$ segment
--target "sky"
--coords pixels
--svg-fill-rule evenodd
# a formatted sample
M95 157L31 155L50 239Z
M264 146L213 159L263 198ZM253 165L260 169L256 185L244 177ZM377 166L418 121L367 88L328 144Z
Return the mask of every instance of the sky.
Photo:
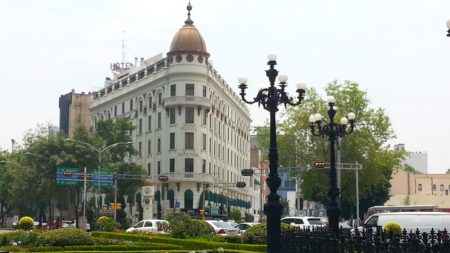
M444 0L206 0L190 0L193 8L191 17L204 38L214 66L231 87L237 92L237 77L247 76L249 86L248 95L256 95L258 88L269 85L265 74L267 54L277 53L278 71L289 76L290 89L293 93L296 83L303 82L323 93L324 87L332 80L359 82L361 90L367 91L372 107L385 109L397 138L390 143L403 143L408 151L427 152L429 173L443 173L450 168L450 118L447 114L450 97L450 37L446 37L446 23L450 16L450 0ZM11 138L20 143L27 130L36 128L38 124L59 124L58 97L71 91L86 92L98 90L104 86L105 77L112 76L108 64L121 61L122 57L131 62L137 57L149 58L160 53L167 54L172 38L185 21L187 0L152 1L148 0L38 0L2 0L0 4L0 114L2 118L0 133L0 150L11 149ZM268 117L268 112L251 105L250 109L254 125L261 125ZM121 49L125 41L125 50Z

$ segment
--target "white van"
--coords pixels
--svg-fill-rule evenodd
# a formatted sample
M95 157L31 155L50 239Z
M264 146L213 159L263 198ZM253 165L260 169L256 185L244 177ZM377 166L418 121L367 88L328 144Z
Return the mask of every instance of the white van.
M374 228L378 226L384 227L384 225L390 222L394 222L400 225L402 229L406 229L407 232L415 232L418 228L420 232L430 232L433 227L435 232L446 230L450 232L450 213L440 212L391 212L389 213L377 213L372 215L363 223L363 227L367 228L371 227Z

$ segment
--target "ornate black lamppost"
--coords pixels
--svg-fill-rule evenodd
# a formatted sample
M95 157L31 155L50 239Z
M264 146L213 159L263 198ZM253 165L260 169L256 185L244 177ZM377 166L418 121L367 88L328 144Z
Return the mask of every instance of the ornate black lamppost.
M327 210L328 222L333 234L336 235L339 233L339 228L338 224L340 215L340 210L338 204L338 199L340 191L337 187L337 174L335 152L335 144L338 137L343 137L347 134L349 134L353 131L355 124L355 114L351 111L346 118L342 118L339 123L334 122L334 118L336 113L335 102L335 98L330 96L328 99L328 104L329 108L327 112L329 119L328 123L322 125L322 115L318 114L314 114L309 117L311 131L313 135L317 136L328 137L330 144L330 161L329 180L330 188L328 192L329 201ZM350 127L347 126L350 121Z
M267 184L270 190L270 193L267 198L267 202L264 206L264 212L267 217L267 226L268 248L268 252L281 252L281 226L280 221L283 208L280 202L280 196L276 193L281 183L281 180L278 173L278 155L276 137L276 113L280 104L296 106L300 104L303 99L305 92L305 85L301 83L297 85L298 100L296 101L288 95L285 90L288 77L285 75L278 75L278 71L274 67L276 64L276 55L272 54L268 56L268 64L271 68L266 70L266 74L269 79L270 85L268 88L264 88L260 90L255 98L251 101L246 100L245 96L247 87L247 79L242 77L238 80L241 91L240 95L243 101L249 104L258 103L258 105L262 105L264 109L270 112L270 137L269 160L269 174L267 180ZM277 75L279 82L279 87L274 86Z

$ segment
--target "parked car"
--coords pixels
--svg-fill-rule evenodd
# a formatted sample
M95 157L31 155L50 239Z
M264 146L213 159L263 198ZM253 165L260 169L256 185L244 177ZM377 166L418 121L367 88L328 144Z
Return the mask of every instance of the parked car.
M212 220L207 220L206 222L212 226L216 235L227 236L238 236L239 234L239 229L232 226L230 223L222 221Z
M149 220L144 220L140 221L131 227L126 230L126 232L151 233L166 233L165 227L170 224L169 223L169 222L165 220L153 219Z
M76 226L76 221L74 220L62 220L62 228L75 228Z
M283 223L298 227L325 227L326 225L322 220L320 217L296 216L298 217L285 217L281 219L281 223Z
M40 222L35 221L33 225L33 228L37 228L48 229L49 227L48 223L46 222L42 222L41 225L39 224Z
M373 227L371 228L381 227L390 222L394 222L400 225L401 229L405 229L409 232L412 231L416 231L417 229L421 232L430 232L433 227L435 232L446 230L450 232L450 213L442 212L392 212L390 213L378 213L374 214L367 218L362 227L365 228Z
M255 225L259 224L261 223L253 222L244 222L246 223L241 223L236 225L235 227L239 229L239 233L241 234L245 233L246 230Z

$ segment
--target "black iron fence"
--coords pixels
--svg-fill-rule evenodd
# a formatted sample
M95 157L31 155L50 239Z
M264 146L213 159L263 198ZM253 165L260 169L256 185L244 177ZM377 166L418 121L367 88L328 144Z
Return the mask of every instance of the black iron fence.
M429 233L417 231L409 231L404 230L399 235L392 232L384 232L381 228L360 230L356 229L352 230L344 229L340 230L339 236L333 236L330 231L324 228L303 228L295 227L286 232L282 233L282 253L335 253L353 253L357 252L372 253L396 252L421 253L450 253L450 236L446 230L437 232L432 229Z

